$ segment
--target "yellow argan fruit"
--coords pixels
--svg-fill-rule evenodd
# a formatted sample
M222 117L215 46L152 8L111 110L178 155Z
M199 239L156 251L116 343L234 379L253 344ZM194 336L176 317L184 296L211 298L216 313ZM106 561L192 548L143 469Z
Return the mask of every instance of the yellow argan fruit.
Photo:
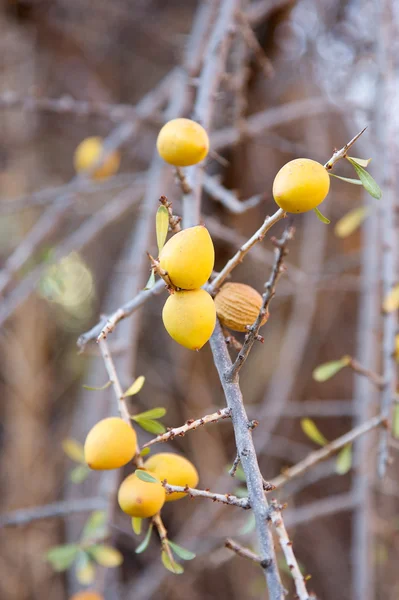
M167 484L193 488L197 486L199 478L197 470L191 462L184 457L173 453L160 453L152 456L144 463L144 467L149 471L154 474L162 481L166 480ZM166 494L166 502L174 501L187 496L187 494L175 492L171 494Z
M162 314L163 322L166 329L170 336L177 342L188 349L195 350L199 350L208 341L212 334L216 323L216 311L214 302L209 293L202 289L176 292L169 296L164 306Z
M262 296L253 288L245 284L237 283L225 283L215 298L215 303L217 315L223 325L234 331L244 332L248 330L246 326L253 324L257 318L262 305ZM268 315L267 313L262 320L262 325L267 321Z
M70 599L71 600L104 600L103 596L92 590L84 590L73 595Z
M154 482L147 482L142 480L134 473L126 478L122 483L118 492L118 501L121 508L124 512L133 517L145 518L154 516L162 507L165 501L165 491L160 481Z
M91 429L86 438L84 449L85 458L86 462L91 469L98 470L106 470L118 468L125 465L134 457L137 447L137 438L136 433L132 427L120 418L116 417L110 417L100 421Z
M183 230L172 236L162 249L159 257L160 263L160 267L166 271L175 287L186 290L197 289L203 286L209 278L213 269L215 257L213 242L207 229L203 226L195 226Z
M194 121L184 118L178 118L170 121L165 124L160 131L157 140L157 147L159 155L168 163L178 167L183 167L193 165L199 163L207 156L209 148L209 138L204 128Z
M298 213L306 212L315 208L323 201L329 192L330 180L327 170L319 163L310 159L304 158L300 158L291 161L282 167L275 177L273 185L273 195L276 202L285 212Z
M99 158L101 154L103 146L103 139L100 137L88 137L81 142L77 147L74 154L74 166L77 173L83 172L89 169ZM91 176L94 179L101 180L106 179L114 175L119 169L121 157L119 151L114 151L105 159L104 163L93 172Z

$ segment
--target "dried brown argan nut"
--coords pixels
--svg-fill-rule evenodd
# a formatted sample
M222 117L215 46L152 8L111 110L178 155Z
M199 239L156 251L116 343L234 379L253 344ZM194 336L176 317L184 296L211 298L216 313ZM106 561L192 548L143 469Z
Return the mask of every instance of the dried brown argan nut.
M225 283L215 298L215 303L217 315L222 325L234 331L244 332L247 331L247 327L254 323L258 315L262 305L262 296L253 288L245 284L237 283ZM268 315L267 313L262 320L262 325L267 321Z

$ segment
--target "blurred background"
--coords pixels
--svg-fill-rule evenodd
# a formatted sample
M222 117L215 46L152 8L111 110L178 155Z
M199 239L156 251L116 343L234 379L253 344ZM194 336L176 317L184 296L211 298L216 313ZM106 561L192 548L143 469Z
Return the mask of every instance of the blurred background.
M92 473L80 484L70 480L75 464L62 449L66 437L82 442L96 421L116 411L112 389L94 392L81 385L102 386L108 379L95 343L78 353L76 338L143 288L150 272L145 251L156 253L154 216L160 194L168 195L179 215L181 195L170 168L153 158L157 133L165 119L178 114L195 117L193 105L202 63L201 24L207 9L213 27L219 2L186 0L3 0L0 10L0 263L0 398L0 513L62 501L103 498L114 544L124 555L124 565L115 569L96 568L94 585L108 600L265 598L265 583L258 568L223 548L228 535L256 550L255 535L247 512L197 499L168 504L162 512L170 537L198 555L178 578L162 568L155 534L146 552L136 555L137 540L128 518L115 508L114 496L121 473ZM230 29L230 52L217 94L211 128L211 154L205 170L241 201L262 194L259 205L236 215L208 192L203 195L203 220L215 241L217 271L276 208L270 191L277 169L293 158L304 156L324 162L366 125L371 125L354 149L353 155L373 159L369 170L385 190L384 181L395 191L398 90L398 2L357 0L256 1L244 3L260 47L254 52L240 24ZM249 417L260 422L253 434L264 478L271 479L318 447L302 430L300 420L308 416L330 441L376 412L376 387L346 369L324 384L313 381L312 372L317 365L349 353L369 368L379 371L381 350L380 285L382 234L376 202L359 187L334 179L322 210L332 222L324 226L312 212L293 218L296 232L264 333L265 343L256 346L240 377ZM399 526L396 446L385 481L377 481L375 470L376 435L371 434L355 445L353 461L345 474L338 474L334 457L279 490L277 497L288 504L286 522L304 573L312 575L308 587L321 599L399 599L399 582L395 568L399 554ZM108 337L123 387L142 374L147 382L132 404L137 412L164 405L166 427L178 426L226 405L208 344L200 353L190 353L170 340L160 320L164 294L153 298ZM82 587L73 568L57 574L43 557L51 547L77 541L92 506L87 511L0 529L0 598L6 600L65 600ZM226 474L236 455L231 422L225 420L158 447L157 451L178 450L199 468L201 488L235 493L240 483ZM73 152L83 137L112 135L121 143L122 163L118 175L102 183L68 184L74 177ZM233 279L262 290L274 258L269 234L233 273ZM352 209L366 206L369 214L348 237L337 236L336 223ZM294 589L282 556L277 557L291 598ZM350 165L341 160L335 172L353 178ZM390 164L384 153L384 143L391 144ZM285 223L278 223L271 235L282 233ZM140 431L141 443L151 436Z

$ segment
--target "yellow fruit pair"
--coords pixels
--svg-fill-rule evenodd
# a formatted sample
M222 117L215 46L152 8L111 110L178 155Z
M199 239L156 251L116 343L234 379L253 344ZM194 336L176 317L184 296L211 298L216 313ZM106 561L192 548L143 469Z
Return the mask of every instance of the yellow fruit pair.
M99 159L103 150L103 139L97 136L85 138L77 147L74 154L74 166L77 173L84 172L90 170ZM118 151L112 152L106 157L101 166L94 170L91 176L93 179L100 180L106 179L114 175L118 170L120 165L121 157Z
M204 290L199 288L209 279L213 269L215 254L212 240L207 229L202 226L195 226L181 231L175 235L166 243L161 252L159 258L161 268L166 271L171 282L178 290L169 296L164 306L162 316L165 327L171 337L180 344L189 349L198 350L208 341L212 334L216 323L216 312L213 298Z

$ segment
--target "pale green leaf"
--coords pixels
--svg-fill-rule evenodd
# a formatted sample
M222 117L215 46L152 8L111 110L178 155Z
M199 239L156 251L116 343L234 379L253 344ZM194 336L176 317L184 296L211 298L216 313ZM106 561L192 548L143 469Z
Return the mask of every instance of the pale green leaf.
M256 523L255 522L255 517L253 513L252 512L246 522L239 531L238 533L241 535L247 535L255 530Z
M151 523L147 531L146 535L144 539L140 544L135 551L137 555L145 551L149 544L153 527L152 523Z
M165 432L166 430L165 426L155 420L138 418L138 417L134 419L140 427L146 431L147 431L154 434L160 434Z
M76 440L71 438L67 438L62 441L62 446L63 450L68 457L72 460L81 464L85 464L84 448L82 444Z
M143 519L138 517L132 517L131 524L132 522L132 528L134 532L136 535L140 535L142 527L142 523Z
M136 378L136 379L133 383L126 391L123 396L124 397L132 396L138 394L141 390L142 389L145 382L145 378L144 376L140 376Z
M69 475L69 479L72 483L77 484L79 484L86 480L91 471L87 465L78 465L70 471Z
M317 207L313 209L317 216L319 220L325 224L330 224L330 220L322 214L318 208Z
M363 206L351 210L347 213L337 222L335 226L334 231L337 236L341 238L346 238L359 228L359 227L369 214L371 210L367 207Z
M90 557L87 552L80 550L79 552L75 570L77 580L81 585L85 586L89 585L94 582L95 574L95 568L93 563L90 559Z
M349 159L355 162L362 167L367 168L367 167L370 163L372 159L371 158L367 159L364 159L352 157L346 157Z
M150 290L155 284L155 274L153 270L152 270L150 274L149 278L144 288L144 290Z
M142 449L140 453L140 456L143 457L147 456L151 451L151 448L147 447L146 447Z
M322 446L327 445L328 441L325 437L319 430L313 420L304 417L301 421L301 426L303 431L307 437L317 444Z
M392 433L395 438L399 438L399 404L395 404L393 414Z
M324 363L315 368L313 372L313 379L319 382L324 382L331 378L350 363L351 357L347 356L341 357L341 359Z
M344 181L351 184L358 185L362 186L363 185L359 178L357 179L349 178L337 175L333 173L329 172L329 174L330 176Z
M168 542L174 553L180 558L187 561L192 560L196 557L196 554L188 550L169 540Z
M393 289L385 296L383 303L383 309L386 313L390 313L398 310L399 306L399 283L393 287Z
M158 419L163 417L166 413L166 409L162 407L157 407L133 416L132 417L134 420L143 418L146 419Z
M64 545L56 546L52 548L47 552L45 556L46 560L50 563L55 571L60 572L65 570L69 568L77 557L79 550L79 546L76 544L66 544Z
M184 571L183 567L175 561L171 561L166 551L163 550L161 554L162 563L167 570L175 574L182 574Z
M364 168L354 161L351 158L347 157L348 161L352 164L358 176L367 192L374 198L379 199L382 197L382 192L378 185L372 177Z
M108 545L100 544L98 545L91 546L88 550L89 553L99 565L109 568L119 567L123 562L123 557L122 553L118 550Z
M336 461L335 470L339 475L343 475L347 473L351 469L352 465L352 445L347 443L340 451L337 456Z
M87 520L83 529L82 536L82 540L86 540L100 537L104 535L106 531L106 515L105 511L100 510L96 510L91 513Z
M159 481L147 472L143 470L139 469L138 468L135 472L138 478L143 481L145 482L152 483L159 483Z
M157 210L156 219L156 233L158 249L160 253L165 243L168 231L169 225L169 215L168 211L165 206L161 205Z
M87 390L92 391L102 391L106 389L112 385L112 383L111 381L107 381L103 386L97 387L91 386L84 384L82 387Z

